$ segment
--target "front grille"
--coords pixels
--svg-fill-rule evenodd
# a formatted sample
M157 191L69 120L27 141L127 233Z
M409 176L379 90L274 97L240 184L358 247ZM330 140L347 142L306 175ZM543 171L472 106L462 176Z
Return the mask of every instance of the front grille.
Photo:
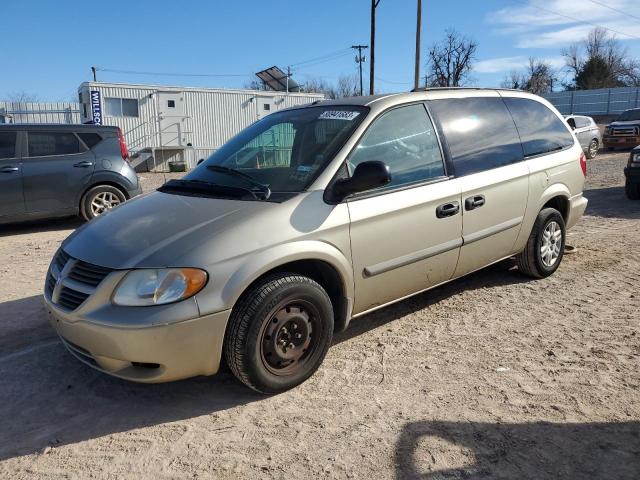
M640 133L640 127L614 127L612 130L613 135L616 136L638 136Z
M67 277L90 286L97 287L104 278L112 271L111 269L91 264L78 260L69 273Z
M55 256L50 267L45 284L45 293L52 302L64 309L72 311L78 308L95 290L106 276L114 270L93 264L73 258L61 248Z
M59 296L57 304L69 310L74 310L84 302L89 296L89 294L79 292L67 287L62 287Z

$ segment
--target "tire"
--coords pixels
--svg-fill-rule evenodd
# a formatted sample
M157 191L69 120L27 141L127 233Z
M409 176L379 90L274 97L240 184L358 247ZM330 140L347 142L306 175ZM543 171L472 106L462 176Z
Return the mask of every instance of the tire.
M87 222L103 213L120 204L125 202L126 198L123 192L117 188L109 185L97 185L88 190L83 196L80 203L80 214Z
M566 230L564 220L560 212L553 208L545 208L538 215L525 248L516 258L518 268L520 272L533 278L544 278L554 273L557 269L562 261L566 239ZM552 249L548 256L543 254L541 250L544 243L547 243L547 252ZM547 234L551 237L547 241ZM560 232L556 235L554 232Z
M586 154L586 158L588 159L592 159L596 157L598 153L599 145L599 143L597 139L592 139L592 140L589 145Z
M325 357L332 340L334 321L332 303L324 289L316 282L310 278L292 273L277 273L264 278L243 294L233 309L224 339L224 353L226 361L234 375L247 386L261 393L268 394L280 393L303 383L317 370Z
M631 200L640 200L640 184L636 183L632 183L627 180L625 183L625 192L627 197Z

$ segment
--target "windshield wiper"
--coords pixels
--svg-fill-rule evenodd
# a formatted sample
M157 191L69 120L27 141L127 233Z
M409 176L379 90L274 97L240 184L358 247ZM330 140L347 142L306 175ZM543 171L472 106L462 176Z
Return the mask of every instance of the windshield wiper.
M205 181L192 179L172 179L167 182L158 189L160 191L194 191L220 194L224 196L238 197L239 196L250 195L253 199L258 200L258 197L255 191L247 188L236 186L223 185Z
M228 167L217 165L208 165L205 167L209 170L214 172L227 174L238 178L242 178L255 187L264 195L264 200L268 199L271 193L269 186L261 183L252 178L251 176L236 169Z

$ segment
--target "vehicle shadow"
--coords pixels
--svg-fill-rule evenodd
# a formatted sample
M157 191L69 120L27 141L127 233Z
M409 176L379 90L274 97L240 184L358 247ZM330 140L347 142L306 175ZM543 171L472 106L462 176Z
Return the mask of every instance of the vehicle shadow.
M406 424L397 441L395 451L396 479L447 479L451 478L480 479L493 478L516 479L564 479L619 480L640 478L640 421L613 423L553 423L541 422L517 424L464 422L423 421Z
M625 193L624 185L615 187L596 188L585 190L584 195L589 201L585 215L604 217L613 217L627 219L640 219L640 201L633 201L628 199Z
M146 385L132 383L113 378L89 368L71 356L62 345L47 321L40 295L0 304L0 461L17 456L40 452L46 447L71 444L120 432L210 414L264 398L238 382L229 371L224 370L214 377L200 377L166 384Z
M429 307L447 298L466 291L491 288L506 285L512 285L534 281L536 281L519 273L513 259L507 259L438 287L393 304L393 308L386 307L352 320L346 330L335 335L333 345L338 344L398 319Z
M76 229L84 223L80 218L74 216L54 219L38 220L34 220L17 223L13 223L0 225L0 237L13 235L34 233L51 231L71 230Z

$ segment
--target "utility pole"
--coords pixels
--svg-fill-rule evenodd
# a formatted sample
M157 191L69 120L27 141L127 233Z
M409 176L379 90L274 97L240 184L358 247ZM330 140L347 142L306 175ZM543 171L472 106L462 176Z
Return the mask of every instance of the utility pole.
M420 60L421 38L422 9L422 0L417 0L417 13L416 36L415 63L414 86L415 91L419 88L420 72Z
M370 95L374 95L374 79L375 69L374 65L375 59L375 35L376 13L376 9L380 1L381 0L371 0L371 27L370 32L371 36L370 41L371 50L370 57Z
M354 45L350 47L358 50L358 53L355 60L359 65L359 84L360 86L359 93L361 97L363 94L363 81L362 68L362 64L366 59L362 54L362 50L369 48L365 45Z
M93 76L93 81L95 82L97 81L96 72L96 68L97 67L93 66L91 68Z

